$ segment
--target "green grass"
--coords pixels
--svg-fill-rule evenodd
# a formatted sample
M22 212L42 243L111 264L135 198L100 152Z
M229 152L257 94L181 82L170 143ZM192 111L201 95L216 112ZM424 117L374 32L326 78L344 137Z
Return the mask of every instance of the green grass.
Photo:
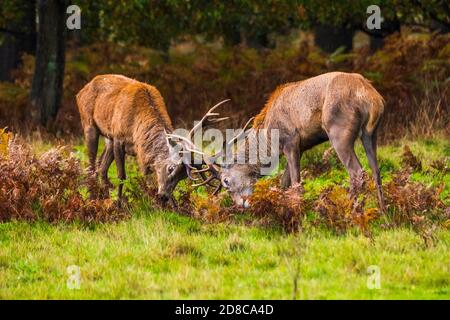
M112 225L101 225L91 229L75 226L17 223L1 224L0 281L0 299L31 298L57 299L62 298L94 298L207 299L211 298L270 299L289 299L293 298L294 276L299 269L297 299L340 299L425 298L450 299L449 257L450 234L444 230L438 234L439 241L434 247L425 249L420 238L409 229L378 232L373 243L363 236L351 235L338 237L324 232L311 231L297 236L237 225L204 225L189 218L166 212L137 212L131 220ZM66 282L69 276L66 268L71 265L78 265L81 271L80 290L67 289ZM381 288L371 290L366 287L369 265L379 265L381 273Z
M293 299L324 299L450 299L450 231L441 228L436 232L436 244L427 248L418 234L406 227L390 230L375 227L373 241L355 231L339 236L323 228L307 225L301 234L286 234L276 227L268 228L247 226L243 221L230 224L208 224L171 212L154 211L145 200L135 201L132 219L113 224L101 224L90 226L59 224L12 222L0 224L0 299L94 299L117 298L184 299ZM421 155L426 171L433 160L450 156L449 142L443 138L408 143L414 153ZM348 178L340 164L336 163L330 171L317 178L305 180L305 190L312 196L331 183L347 183ZM393 171L400 168L400 156L405 141L379 148L383 179L389 180ZM415 173L413 179L429 184L446 183L443 200L449 206L449 174L443 175L432 171ZM72 265L80 266L81 280L79 289L69 289L66 284L69 277L67 267ZM369 276L367 269L373 264L380 268L380 289L368 289L367 284ZM326 144L308 152L302 161L304 166L310 161L319 161ZM366 169L367 163L359 144L356 151ZM136 174L135 165L131 162L128 167L131 176ZM76 149L84 162L83 148L78 146ZM115 169L112 165L110 176L115 177ZM295 280L298 288L294 294Z

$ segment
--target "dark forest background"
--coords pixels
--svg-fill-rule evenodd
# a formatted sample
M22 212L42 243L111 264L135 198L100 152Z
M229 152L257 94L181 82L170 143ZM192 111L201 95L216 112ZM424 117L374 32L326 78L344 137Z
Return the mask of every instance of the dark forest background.
M80 126L74 96L95 75L105 73L119 73L154 85L161 91L175 125L188 125L215 103L226 98L232 98L232 104L222 112L232 115L236 126L261 109L271 92L282 83L300 80L322 73L335 70L357 72L370 79L387 101L387 111L383 123L382 135L385 140L408 134L425 135L440 131L449 132L450 35L450 8L447 0L371 0L367 1L255 0L165 0L96 1L80 0L75 2L64 0L3 0L0 9L0 125L24 132L38 128L60 136L80 134ZM380 30L367 30L367 6L379 5L383 19ZM75 4L81 8L81 30L67 30L67 6Z

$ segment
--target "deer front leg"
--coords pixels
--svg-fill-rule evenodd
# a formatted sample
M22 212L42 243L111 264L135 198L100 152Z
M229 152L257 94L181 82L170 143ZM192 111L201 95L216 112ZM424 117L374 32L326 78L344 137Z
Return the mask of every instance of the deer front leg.
M298 145L299 144L292 144L283 148L283 151L287 159L289 172L290 182L290 186L300 182L300 156L301 158L300 151Z
M117 169L119 181L118 192L118 201L120 207L121 205L122 199L123 183L126 178L125 167L125 151L124 144L119 141L115 140L114 139L113 146L114 154L114 158L116 162Z
M99 172L102 179L103 183L108 189L112 187L112 183L110 181L108 177L108 170L114 159L113 140L109 139L105 139L105 147L101 157L101 161L99 165Z

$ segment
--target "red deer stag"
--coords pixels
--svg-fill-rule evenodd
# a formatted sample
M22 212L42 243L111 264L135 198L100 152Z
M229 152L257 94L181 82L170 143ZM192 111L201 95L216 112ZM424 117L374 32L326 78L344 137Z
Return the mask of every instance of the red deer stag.
M359 161L354 151L355 140L360 137L368 159L377 188L377 193L380 210L385 211L380 174L376 156L376 136L378 124L384 110L384 100L367 79L356 73L330 72L302 81L286 84L279 87L273 92L265 106L256 117L252 128L245 132L242 141L250 139L257 130L264 129L266 133L273 129L278 129L279 135L279 152L284 154L287 160L287 166L282 178L282 186L287 187L300 182L300 159L303 152L329 139L333 147L349 174L353 192L361 186L363 171ZM219 166L210 160L208 168L212 173L210 179L214 177L220 180L223 187L228 191L237 205L249 206L247 198L252 192L253 186L259 174L260 165L240 164L236 163ZM246 148L247 143L241 144L237 146Z
M166 134L174 131L162 96L155 87L120 75L99 75L92 80L77 94L76 98L88 151L89 161L89 172L96 173L96 160L99 138L100 134L105 137L105 148L99 160L99 172L105 185L111 186L107 174L110 164L115 160L120 181L118 188L119 203L122 198L123 181L126 177L125 168L125 154L135 155L140 169L145 175L151 172L156 172L158 187L158 197L165 202L169 201L173 204L171 194L177 183L187 175L193 166L183 160L187 157L180 157L176 146L170 144ZM210 112L222 102L211 109L205 116L202 121L216 114ZM212 123L223 120L221 119L207 119Z

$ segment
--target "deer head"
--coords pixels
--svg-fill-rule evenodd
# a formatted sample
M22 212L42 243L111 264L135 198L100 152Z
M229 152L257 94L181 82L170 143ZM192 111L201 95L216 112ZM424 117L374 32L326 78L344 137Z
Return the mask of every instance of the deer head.
M169 139L167 139L167 132L166 134L167 146L169 151L168 156L161 160L159 164L155 165L155 170L158 187L158 197L164 202L170 201L173 203L172 197L172 193L176 186L179 181L186 177L185 169L186 165L178 155L178 150L181 148L177 144L171 143Z
M252 129L247 129L254 118L250 118L238 134L228 140L222 150L214 155L208 155L195 145L192 141L192 135L195 130L191 130L189 137L185 137L172 134L168 135L169 139L180 141L183 144L184 152L199 154L202 156L203 161L201 168L189 166L188 176L192 181L200 181L192 186L197 187L203 185L209 185L215 187L213 194L217 194L222 188L226 189L232 198L235 204L247 208L250 204L248 199L253 191L253 186L259 176L258 172L254 166L248 164L230 163L225 163L218 161L223 155L223 151L237 143L238 144L246 138ZM211 112L219 105L215 105L205 116L200 123L201 124L205 117L219 114ZM217 184L213 183L216 179L219 183ZM220 121L227 118L219 118Z
M201 163L197 164L192 164L193 155L199 154L203 157L206 155L196 147L192 140L196 133L201 127L216 123L228 119L228 117L218 118L214 117L220 114L213 111L230 99L228 99L220 102L212 107L203 117L190 131L187 137L166 132L166 137L170 152L173 164L176 169L172 169L175 175L181 165L183 165L186 171L186 175L193 181L197 181L200 179L193 176L197 175L205 181L201 183L193 185L198 186L205 184L210 184L214 177L215 176L207 177L205 176L206 172L213 170L208 166L213 164L207 159ZM208 168L202 168L205 164Z

